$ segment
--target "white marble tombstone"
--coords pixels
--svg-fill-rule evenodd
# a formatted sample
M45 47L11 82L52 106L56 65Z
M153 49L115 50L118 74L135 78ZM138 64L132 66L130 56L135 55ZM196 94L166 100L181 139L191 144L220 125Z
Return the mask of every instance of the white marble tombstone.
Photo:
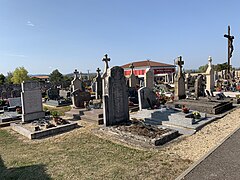
M210 91L209 92L213 91L214 87L214 72L212 64L212 59L209 55L208 63L208 67L206 71L206 90Z

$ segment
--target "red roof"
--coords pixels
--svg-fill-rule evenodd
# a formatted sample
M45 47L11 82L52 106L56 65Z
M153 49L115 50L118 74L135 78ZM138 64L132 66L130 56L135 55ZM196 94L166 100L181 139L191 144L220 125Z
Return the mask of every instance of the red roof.
M125 68L129 68L129 67L133 62L134 67L144 67L148 66L153 67L170 67L174 68L176 66L169 64L168 64L157 62L152 61L148 60L144 60L146 61L142 61L132 62L124 65L120 67Z

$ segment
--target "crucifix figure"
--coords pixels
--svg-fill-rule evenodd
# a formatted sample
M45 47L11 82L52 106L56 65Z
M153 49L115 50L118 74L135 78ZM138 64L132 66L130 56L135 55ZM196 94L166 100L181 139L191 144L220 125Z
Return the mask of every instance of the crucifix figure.
M181 76L182 74L182 66L184 65L184 61L182 61L182 56L179 56L176 61L175 64L178 65L178 75Z
M108 61L110 61L110 57L109 59L107 54L105 54L103 59L101 60L105 62L105 72L107 72L108 67L109 69Z
M230 33L230 26L228 26L228 34L225 34L224 37L228 39L228 69L227 70L229 75L230 71L230 60L232 56L233 50L234 50L233 43L234 36L231 36Z
M98 76L99 74L100 76L100 71L101 71L98 67L96 71Z
M131 65L128 67L131 68L131 74L134 74L133 70L134 68L134 66L132 62Z
M75 69L74 74L74 79L77 79L78 77L79 71L78 73L77 69Z

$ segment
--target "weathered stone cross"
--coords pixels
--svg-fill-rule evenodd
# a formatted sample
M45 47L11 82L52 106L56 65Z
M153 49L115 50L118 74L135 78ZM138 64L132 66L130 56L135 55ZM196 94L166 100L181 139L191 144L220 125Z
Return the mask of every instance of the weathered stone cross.
M179 56L176 62L176 66L177 64L179 66L178 70L178 74L182 74L182 66L184 65L184 61L182 61L182 56Z
M110 57L109 59L107 54L105 54L103 59L101 60L105 62L105 72L107 72L108 67L109 69L108 61L110 61Z

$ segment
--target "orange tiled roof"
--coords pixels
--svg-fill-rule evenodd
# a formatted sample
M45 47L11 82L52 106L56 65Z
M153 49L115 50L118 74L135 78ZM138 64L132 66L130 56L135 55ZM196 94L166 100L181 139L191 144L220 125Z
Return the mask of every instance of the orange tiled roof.
M32 76L33 78L44 79L48 79L50 77L45 75L43 76Z
M132 62L121 66L123 68L129 68L129 66L133 63L134 67L143 67L147 66L154 67L175 67L174 65L168 64L157 62L152 61L148 60L144 60L146 61L142 61Z

